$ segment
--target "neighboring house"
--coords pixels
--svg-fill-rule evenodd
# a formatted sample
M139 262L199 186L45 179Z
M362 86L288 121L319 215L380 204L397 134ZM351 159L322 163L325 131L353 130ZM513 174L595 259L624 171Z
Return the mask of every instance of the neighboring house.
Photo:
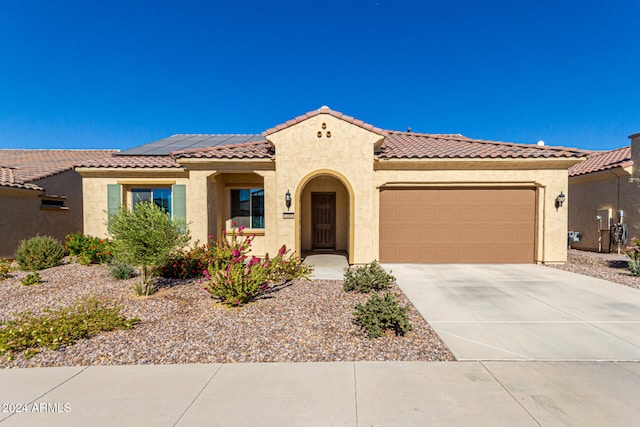
M579 241L570 241L571 247L586 250L607 252L617 250L617 245L611 241L611 226L618 223L627 223L628 237L640 237L640 183L636 169L640 156L640 133L629 137L632 141L631 145L613 150L592 152L586 161L569 168L569 231L580 233ZM621 219L619 213L623 213Z
M83 163L75 170L83 176L85 233L107 236L106 213L113 213L121 206L152 199L167 209L174 217L186 217L193 239L204 243L209 235L217 239L235 223L255 235L253 251L256 255L274 254L283 243L300 255L314 251L346 253L351 264L367 263L374 259L386 262L463 263L557 263L566 261L567 205L556 210L555 199L567 189L567 169L586 157L581 150L476 140L459 135L436 135L382 130L324 106L257 135L177 135L119 153L108 159Z
M20 241L38 234L52 236L62 240L67 233L83 230L83 221L82 178L73 170L77 163L113 155L114 150L21 150L1 149L0 154L0 258L12 258Z

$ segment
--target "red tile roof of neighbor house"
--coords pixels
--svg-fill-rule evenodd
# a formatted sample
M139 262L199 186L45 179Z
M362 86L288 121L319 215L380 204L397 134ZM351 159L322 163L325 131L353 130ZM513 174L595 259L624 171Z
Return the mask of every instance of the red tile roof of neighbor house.
M179 159L184 158L207 158L211 159L215 158L222 159L269 159L273 157L275 151L273 146L266 141L250 142L205 148L190 149L172 152L171 155L175 158Z
M0 149L0 166L10 171L3 171L3 176L2 181L6 186L11 181L15 183L19 182L24 184L58 174L74 168L74 166L81 162L111 156L114 150L37 150L15 149Z
M5 167L0 166L0 187L8 187L25 189L32 190L42 191L44 189L34 184L26 183L20 179L15 176L13 168Z
M631 156L631 147L627 146L612 150L606 151L595 151L590 154L586 161L577 164L569 168L569 176L575 176L582 175L594 172L612 169L618 167L626 167L632 165Z

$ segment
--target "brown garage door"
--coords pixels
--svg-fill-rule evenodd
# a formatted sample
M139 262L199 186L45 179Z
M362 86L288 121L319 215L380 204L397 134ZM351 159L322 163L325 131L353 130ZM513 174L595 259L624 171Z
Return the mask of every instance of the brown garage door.
M535 188L510 188L506 189L490 188L428 188L416 189L382 189L380 195L380 261L385 262L443 263L534 263L535 199Z

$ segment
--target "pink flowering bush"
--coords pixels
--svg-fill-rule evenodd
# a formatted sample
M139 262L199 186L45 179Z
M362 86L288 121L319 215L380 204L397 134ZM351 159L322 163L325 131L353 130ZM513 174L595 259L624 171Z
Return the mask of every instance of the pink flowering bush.
M213 297L227 305L240 306L248 303L283 282L296 278L307 278L311 271L310 267L303 264L299 258L292 256L287 257L287 251L285 245L280 249L277 256L271 259L266 255L264 259L248 256L253 236L245 236L243 227L236 229L234 228L230 234L219 241L213 251L215 255L207 270L203 271L205 278L205 289Z

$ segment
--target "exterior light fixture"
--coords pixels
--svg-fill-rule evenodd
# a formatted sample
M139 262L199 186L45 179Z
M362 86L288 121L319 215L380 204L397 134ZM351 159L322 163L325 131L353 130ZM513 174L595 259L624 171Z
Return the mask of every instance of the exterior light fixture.
M555 201L555 205L556 209L563 206L564 201L565 203L566 197L561 190L561 193L556 197Z
M290 209L292 202L291 195L289 190L288 189L285 195L285 203L288 210Z

